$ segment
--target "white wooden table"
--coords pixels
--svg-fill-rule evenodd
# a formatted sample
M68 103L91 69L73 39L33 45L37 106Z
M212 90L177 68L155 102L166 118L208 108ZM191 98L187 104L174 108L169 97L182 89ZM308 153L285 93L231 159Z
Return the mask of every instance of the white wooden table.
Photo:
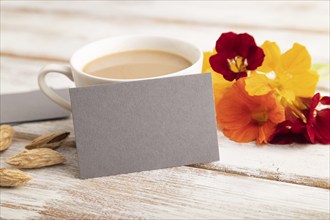
M328 145L290 145L284 146L268 145L258 148L254 143L246 144L236 144L219 133L219 144L221 161L208 164L201 164L108 177L83 180L78 179L79 173L73 135L67 144L58 150L67 157L67 164L46 168L26 171L34 178L26 185L19 188L1 188L0 199L0 218L7 219L65 218L70 219L118 218L125 219L241 219L329 219L330 209L329 177L330 151ZM287 49L295 42L300 42L308 48L315 62L329 63L329 1L315 2L300 2L296 1L284 2L244 2L164 1L160 2L144 1L129 2L83 1L66 2L62 1L43 2L39 1L22 2L16 1L1 1L1 93L21 92L38 89L36 78L40 67L48 63L66 63L73 52L82 45L101 38L118 35L139 33L156 34L184 38L198 45L204 50L211 50L220 34L227 31L248 32L254 36L259 45L265 40L277 41L283 50ZM40 135L59 130L73 131L72 119L22 124L15 126L17 133L12 146L1 155L1 167L7 167L3 159L22 150L31 139ZM57 75L49 77L49 83L59 88L73 86L65 78ZM319 88L324 95L329 93L329 81L322 81Z

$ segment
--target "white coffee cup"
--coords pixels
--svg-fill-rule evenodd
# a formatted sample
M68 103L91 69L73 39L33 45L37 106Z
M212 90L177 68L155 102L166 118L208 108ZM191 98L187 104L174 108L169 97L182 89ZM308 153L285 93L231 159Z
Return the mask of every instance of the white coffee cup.
M91 43L77 50L70 59L70 65L49 64L42 68L39 74L38 81L41 91L49 97L53 101L67 110L71 110L71 106L69 102L54 92L45 82L45 78L48 73L59 73L64 75L74 82L77 87L89 86L92 85L106 83L114 83L143 80L177 76L196 74L200 73L202 69L203 55L202 51L196 46L188 42L178 39L160 36L125 36L108 38ZM156 50L173 53L182 56L193 64L187 68L180 71L150 78L128 79L115 79L98 77L82 72L85 65L98 58L109 54L127 51L131 51L134 50Z

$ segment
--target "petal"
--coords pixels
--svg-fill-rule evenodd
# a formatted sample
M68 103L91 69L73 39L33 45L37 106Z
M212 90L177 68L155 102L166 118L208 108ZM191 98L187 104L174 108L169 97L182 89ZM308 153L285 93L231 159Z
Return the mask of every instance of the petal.
M311 57L306 48L303 46L297 43L295 43L292 48L283 54L280 59L282 69L286 70L286 72L298 72L302 70L309 70L311 67Z
M244 58L247 58L250 52L250 48L252 47L256 47L257 46L253 37L250 35L246 33L242 33L244 34L239 34L238 37L239 42L238 43L236 46L236 50L237 54Z
M254 107L254 103L249 101L246 93L244 90L244 82L241 80L239 80L234 83L232 87L227 90L226 91L216 107L217 113L216 111L217 122L219 126L224 129L234 129L236 130L247 125L247 124L251 122L251 111Z
M291 129L293 133L298 134L303 134L305 131L306 124L301 121L303 120L296 118L296 120L292 122Z
M319 101L324 105L330 105L330 97L329 96L325 96Z
M268 142L272 144L288 144L293 143L293 137L291 134L291 130L288 128L292 126L292 122L288 120L285 121L277 125L276 129L270 137L269 136Z
M236 50L236 48L239 42L239 39L237 34L232 32L227 32L229 33L223 33L219 38L216 43L216 50L217 52L222 54L227 58L231 59L235 57L237 55Z
M276 70L279 63L281 54L280 49L276 43L275 42L265 41L261 47L265 55L262 65L262 66L257 69L259 71L266 73Z
M228 81L232 81L237 78L237 74L235 73L231 73L229 74L223 74L224 79L226 79Z
M264 59L265 55L262 49L258 47L252 47L249 52L249 53L247 57L248 64L247 69L250 70L254 70L262 64Z
M251 120L251 116L250 109L248 108L242 108L245 104L244 100L239 100L243 98L236 94L235 95L235 90L231 89L227 90L223 97L219 102L217 106L216 118L219 125L220 124L222 128L227 129L238 129L242 127L247 125Z
M250 76L245 79L245 88L249 95L251 96L260 95L264 95L272 91L273 84L274 84L273 80L271 80L266 76L262 74L252 73Z
M258 127L251 124L249 124L236 130L228 129L224 129L223 131L225 136L226 136L232 140L241 143L247 143L255 140L258 135L259 131Z
M208 72L208 69L210 69L210 64L209 60L211 56L215 54L214 50L213 52L204 52L203 61L202 71L203 73Z
M301 143L310 143L310 141L306 139L304 135L305 131L305 127L303 123L300 121L293 122L289 120L287 120L277 125L275 132L269 137L269 143L274 144L289 144L294 142ZM299 129L296 128L300 127L299 128Z
M264 125L259 127L259 130L258 135L256 139L256 143L258 144L262 144L267 143L267 141L273 132L275 131L276 127L277 124L273 123L269 121L264 124Z
M236 100L236 101L240 103L240 105L244 106L244 108L251 110L249 111L255 110L255 107L261 105L259 104L263 101L263 97L261 96L250 96L247 92L245 88L246 83L245 82L247 78L241 78L234 83L232 87L233 89L229 90L233 93L233 96L237 97Z
M223 112L219 111L216 116L217 116L217 121L221 128L231 130L236 130L241 128L245 126L251 122L251 118L249 113L242 111L244 112L233 112L230 114L223 114L221 113Z
M279 91L280 96L286 100L288 102L286 103L292 104L295 100L296 97L294 91L293 93L292 89L288 88L290 89L283 89Z
M237 73L235 79L237 80L241 78L243 78L247 76L247 72L245 71L243 72L241 72Z
M277 102L276 98L275 97L271 98L270 96L267 101L269 102L273 99L274 101L274 106L268 114L269 116L269 120L274 123L277 124L283 122L285 119L285 110L283 106Z
M312 144L316 144L315 131L313 127L307 124L306 126L308 137L310 141Z
M320 93L316 93L313 97L310 104L309 114L308 116L309 122L313 122L314 118L314 112L316 108L319 103L320 99Z
M224 75L234 75L232 71L231 71L226 57L222 55L218 54L214 54L216 55L211 56L209 60L210 60L210 64L212 68L214 71Z
M284 77L278 78L278 80L282 87L282 90L285 90L292 91L296 97L297 96L307 98L312 96L315 92L317 84L319 77L317 73L317 72L310 70L303 70L299 72L292 72L292 74L288 74Z
M211 71L212 73L212 83L214 94L215 104L217 107L217 104L223 96L223 95L227 89L231 87L233 83L233 81L229 81L225 79L224 79L222 75L213 71Z
M318 105L320 101L320 96L321 98L320 93L316 93L312 98L310 105L310 109L311 108L315 109L317 105Z
M315 130L315 134L318 141L319 142L323 144L330 144L330 109L323 109L317 113L317 115L315 119L315 125L314 123Z

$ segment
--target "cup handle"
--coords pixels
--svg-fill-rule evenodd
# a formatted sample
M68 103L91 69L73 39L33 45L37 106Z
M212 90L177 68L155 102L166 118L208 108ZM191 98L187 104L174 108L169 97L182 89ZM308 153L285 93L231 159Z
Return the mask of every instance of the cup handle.
M70 111L71 111L71 106L70 102L69 102L60 96L51 89L46 83L45 78L47 74L53 72L62 74L69 78L71 81L75 81L73 79L72 71L69 65L68 65L49 64L49 65L44 66L40 71L38 78L38 83L41 90L41 91L53 101L62 107Z

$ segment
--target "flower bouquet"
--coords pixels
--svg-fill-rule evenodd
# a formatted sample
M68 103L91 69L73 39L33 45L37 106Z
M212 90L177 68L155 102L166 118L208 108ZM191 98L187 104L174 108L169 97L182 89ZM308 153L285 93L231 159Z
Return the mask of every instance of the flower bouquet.
M241 143L255 141L258 145L267 143L278 144L289 144L293 142L330 144L330 107L330 96L321 97L319 93L315 93L319 77L318 71L312 69L311 57L306 48L296 42L288 51L282 54L276 42L265 41L260 47L256 45L254 38L247 33L239 34L229 32L222 34L216 43L215 49L211 52L204 52L203 72L211 72L214 92L217 124L219 129L230 139Z

